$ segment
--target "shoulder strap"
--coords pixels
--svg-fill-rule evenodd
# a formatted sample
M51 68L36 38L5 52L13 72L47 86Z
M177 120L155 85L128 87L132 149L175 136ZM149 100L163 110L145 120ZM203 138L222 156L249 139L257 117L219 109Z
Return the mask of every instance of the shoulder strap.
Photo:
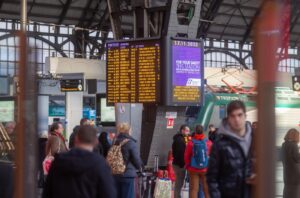
M124 140L119 144L121 147L129 142L129 139L126 139Z

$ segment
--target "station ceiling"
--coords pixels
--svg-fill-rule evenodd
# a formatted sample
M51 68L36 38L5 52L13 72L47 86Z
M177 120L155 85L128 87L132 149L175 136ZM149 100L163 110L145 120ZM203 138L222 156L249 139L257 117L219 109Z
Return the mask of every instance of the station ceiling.
M263 0L203 0L201 14L202 21L199 26L198 36L204 36L210 38L225 40L231 40L244 42L251 41L253 25L255 20L260 13ZM106 0L28 0L28 17L30 21L42 22L65 25L74 25L87 28L105 30L110 29L109 15ZM292 0L290 22L291 20L290 31L290 42L292 46L298 45L300 41L300 11L297 5L298 0ZM0 19L20 19L20 0L0 0ZM122 13L121 19L122 25L122 29L125 35L129 36L133 34L133 19L131 9L130 0L118 0ZM203 22L205 20L210 22Z

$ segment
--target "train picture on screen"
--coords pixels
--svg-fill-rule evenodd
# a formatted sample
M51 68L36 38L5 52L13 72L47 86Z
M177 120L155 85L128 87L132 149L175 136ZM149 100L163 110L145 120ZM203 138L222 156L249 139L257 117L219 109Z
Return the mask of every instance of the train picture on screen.
M135 40L115 41L107 43L107 104L112 105L115 103L160 103L160 59L161 55L160 46L160 40L155 39L153 40Z

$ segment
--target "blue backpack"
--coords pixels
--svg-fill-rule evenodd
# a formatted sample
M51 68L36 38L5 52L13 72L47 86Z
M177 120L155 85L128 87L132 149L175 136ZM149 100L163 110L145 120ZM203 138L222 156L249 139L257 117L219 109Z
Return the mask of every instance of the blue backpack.
M193 168L200 169L207 168L208 164L209 157L208 155L208 151L206 143L207 143L207 138L206 138L202 140L192 140L193 144L193 155L192 157L190 166Z

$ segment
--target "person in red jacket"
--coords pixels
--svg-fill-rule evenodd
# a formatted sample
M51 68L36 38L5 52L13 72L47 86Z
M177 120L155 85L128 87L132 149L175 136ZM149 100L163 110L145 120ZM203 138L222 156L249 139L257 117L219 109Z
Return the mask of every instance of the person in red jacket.
M189 197L192 198L197 198L198 196L200 181L202 185L205 197L205 198L209 198L209 193L205 175L207 171L209 155L211 149L212 143L204 134L204 130L202 126L201 125L197 125L195 129L195 134L192 138L192 140L188 142L185 152L185 164L186 168L189 173L190 180Z

